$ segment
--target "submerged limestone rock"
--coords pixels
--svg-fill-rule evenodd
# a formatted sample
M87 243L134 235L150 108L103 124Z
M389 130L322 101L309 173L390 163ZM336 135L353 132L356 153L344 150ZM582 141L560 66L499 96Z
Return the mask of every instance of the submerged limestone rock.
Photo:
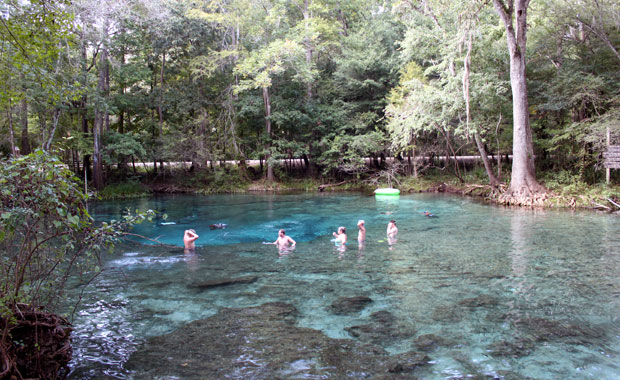
M418 336L414 339L414 343L417 349L426 352L430 352L439 347L445 347L454 346L456 343L450 340L448 340L440 336L433 334L426 334Z
M363 342L370 342L376 344L381 344L381 342L410 338L415 335L416 332L414 327L400 322L388 311L379 311L371 314L371 319L372 323L363 325L352 326L344 329L352 336Z
M356 296L354 297L342 297L337 300L331 305L331 309L334 314L349 314L359 312L363 310L368 304L372 302L371 298L364 296Z
M494 306L498 304L498 300L492 296L486 295L481 295L481 296L470 298L465 299L460 301L458 304L462 306L473 308L479 307Z
M201 290L205 290L213 288L226 286L238 284L247 284L256 282L259 278L255 276L249 276L245 277L233 278L228 278L198 283L194 283L187 286L190 288Z
M504 340L492 343L488 348L489 353L493 356L498 357L507 357L518 358L530 355L535 348L535 342L529 339L525 338L520 338L512 341L506 341Z
M302 378L356 379L416 379L415 372L418 367L428 365L429 357L419 353L408 353L391 356L377 345L364 345L348 339L332 339L317 330L293 326L297 310L290 304L275 302L256 307L237 309L224 309L210 318L192 322L171 333L150 339L130 357L126 368L133 372L134 380L174 378L187 380L210 379L279 379Z

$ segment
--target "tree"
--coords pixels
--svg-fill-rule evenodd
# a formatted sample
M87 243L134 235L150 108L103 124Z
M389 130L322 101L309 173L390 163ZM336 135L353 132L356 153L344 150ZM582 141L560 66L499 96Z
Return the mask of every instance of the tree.
M513 154L511 180L510 185L502 199L508 203L528 203L539 194L544 192L544 188L537 182L535 174L533 140L529 119L528 96L527 90L526 67L527 16L529 0L493 0L493 4L505 27L510 63L510 76L513 99Z
M487 104L492 103L497 106L503 92L502 83L497 74L497 65L485 58L490 54L487 45L493 46L493 30L488 30L489 15L474 3L451 3L427 1L415 2L403 1L397 9L402 12L401 19L406 22L409 29L402 43L404 59L410 62L402 69L401 82L390 94L391 104L386 108L393 148L408 154L416 149L441 149L448 158L471 150L472 140L483 163L491 186L497 186L499 182L491 167L484 141L491 131L491 118L496 116ZM461 170L456 158L453 162L454 172L462 181ZM418 172L413 161L414 172ZM443 140L443 144L436 143Z
M273 164L270 159L271 138L272 128L271 117L272 107L270 91L273 81L273 77L283 73L288 69L294 70L295 74L293 78L303 82L307 82L309 76L313 75L311 69L306 66L305 51L301 45L291 40L279 40L273 42L263 49L255 52L239 63L236 69L241 76L247 79L242 79L237 87L237 91L241 91L252 88L257 88L261 90L263 98L265 114L265 132L267 140L265 147L267 153L266 157L267 165L267 180L271 182L274 180L273 169Z

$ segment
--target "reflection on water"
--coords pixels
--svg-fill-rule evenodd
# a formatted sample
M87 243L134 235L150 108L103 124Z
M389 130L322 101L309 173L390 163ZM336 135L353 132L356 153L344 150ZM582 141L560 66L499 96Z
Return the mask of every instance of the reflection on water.
M353 339L362 343L379 344L392 355L420 349L430 355L431 364L414 372L421 379L444 379L483 376L502 378L504 371L536 379L620 379L620 320L620 224L617 217L595 213L515 210L486 206L461 198L416 195L385 199L352 195L267 195L259 196L167 197L140 201L96 204L92 211L98 219L113 218L126 207L153 208L169 216L167 220L143 228L137 233L179 245L178 249L129 243L121 247L106 261L106 270L84 294L75 322L75 356L71 379L129 378L132 374L124 367L129 357L148 338L166 334L189 322L209 317L228 307L244 308L275 301L292 303L298 311L296 326L319 330L329 337ZM366 220L366 244L349 239L348 248L340 251L331 241L331 234L340 224L355 232L358 219ZM332 306L339 298L361 296L373 301L355 313L335 313ZM299 243L294 250L281 251L275 246L260 243L275 240L279 227ZM183 254L182 231L194 227L201 238L194 254ZM302 358L289 364L292 377L309 377L314 358ZM251 277L257 280L200 290L197 284ZM390 219L398 220L398 241L388 241L385 228ZM230 225L226 230L209 230L207 225L220 222ZM384 333L379 327L387 321L397 327ZM226 374L230 378L248 378L247 372ZM438 217L426 218L423 211L429 210Z

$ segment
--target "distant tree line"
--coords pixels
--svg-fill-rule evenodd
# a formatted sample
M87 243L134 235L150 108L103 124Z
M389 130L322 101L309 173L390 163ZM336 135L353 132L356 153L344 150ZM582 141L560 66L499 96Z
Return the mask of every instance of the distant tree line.
M274 180L274 168L282 159L301 158L308 176L344 177L366 171L366 157L377 163L387 155L408 163L408 173L418 175L424 168L414 157L438 155L451 156L480 154L491 186L507 179L501 161L485 159L514 154L510 194L519 197L544 191L537 181L535 169L562 171L591 183L601 180L601 154L609 138L613 143L620 133L620 8L615 0L506 0L455 2L435 0L169 0L32 0L28 2L5 0L0 7L0 149L3 155L27 154L36 147L58 154L78 176L90 180L98 190L104 187L112 165L123 175L131 175L133 162L150 162L153 177L161 174L164 162L183 161L205 168L221 160L237 160L243 169L247 159L260 159L264 177ZM448 166L460 177L459 162L455 160Z

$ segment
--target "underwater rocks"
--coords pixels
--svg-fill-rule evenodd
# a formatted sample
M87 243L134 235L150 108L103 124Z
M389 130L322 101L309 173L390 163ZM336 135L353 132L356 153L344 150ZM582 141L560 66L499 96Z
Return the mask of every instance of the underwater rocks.
M243 309L224 309L212 317L192 322L169 334L148 339L130 358L126 366L135 380L173 378L188 380L209 379L280 379L303 378L356 379L416 379L415 371L418 367L428 365L430 359L424 354L414 352L391 356L379 346L359 343L349 339L331 339L318 330L295 327L296 308L289 304L277 302Z
M414 371L418 367L428 365L430 358L426 354L417 352L408 352L392 357L388 364L388 373L405 373Z
M370 342L376 344L380 344L385 341L397 339L406 339L414 336L416 332L414 328L398 322L392 314L386 311L379 311L371 315L371 324L352 326L344 329L352 336L359 339L362 342Z
M191 288L200 290L204 290L218 287L227 286L238 284L248 284L256 282L259 278L255 276L247 276L249 277L232 278L228 278L217 280L209 281L207 282L195 283L188 285L188 288Z
M480 296L471 298L463 299L458 303L459 305L471 308L479 307L494 306L498 304L498 300L496 298L486 295L482 295Z
M333 313L341 315L350 314L359 312L365 308L373 300L368 297L362 296L356 296L354 297L342 297L337 300L332 304L330 308Z
M456 343L434 334L425 334L419 336L414 339L414 343L417 349L425 352L429 352L439 347L446 346L454 346Z
M507 357L518 358L530 355L536 347L535 342L529 339L517 339L513 341L499 341L491 344L488 349L491 355L497 357Z
M515 322L515 326L526 331L538 341L551 341L557 339L564 339L575 340L581 343L585 343L602 338L604 334L601 330L582 324L577 325L566 321L562 322L543 318L527 318Z

